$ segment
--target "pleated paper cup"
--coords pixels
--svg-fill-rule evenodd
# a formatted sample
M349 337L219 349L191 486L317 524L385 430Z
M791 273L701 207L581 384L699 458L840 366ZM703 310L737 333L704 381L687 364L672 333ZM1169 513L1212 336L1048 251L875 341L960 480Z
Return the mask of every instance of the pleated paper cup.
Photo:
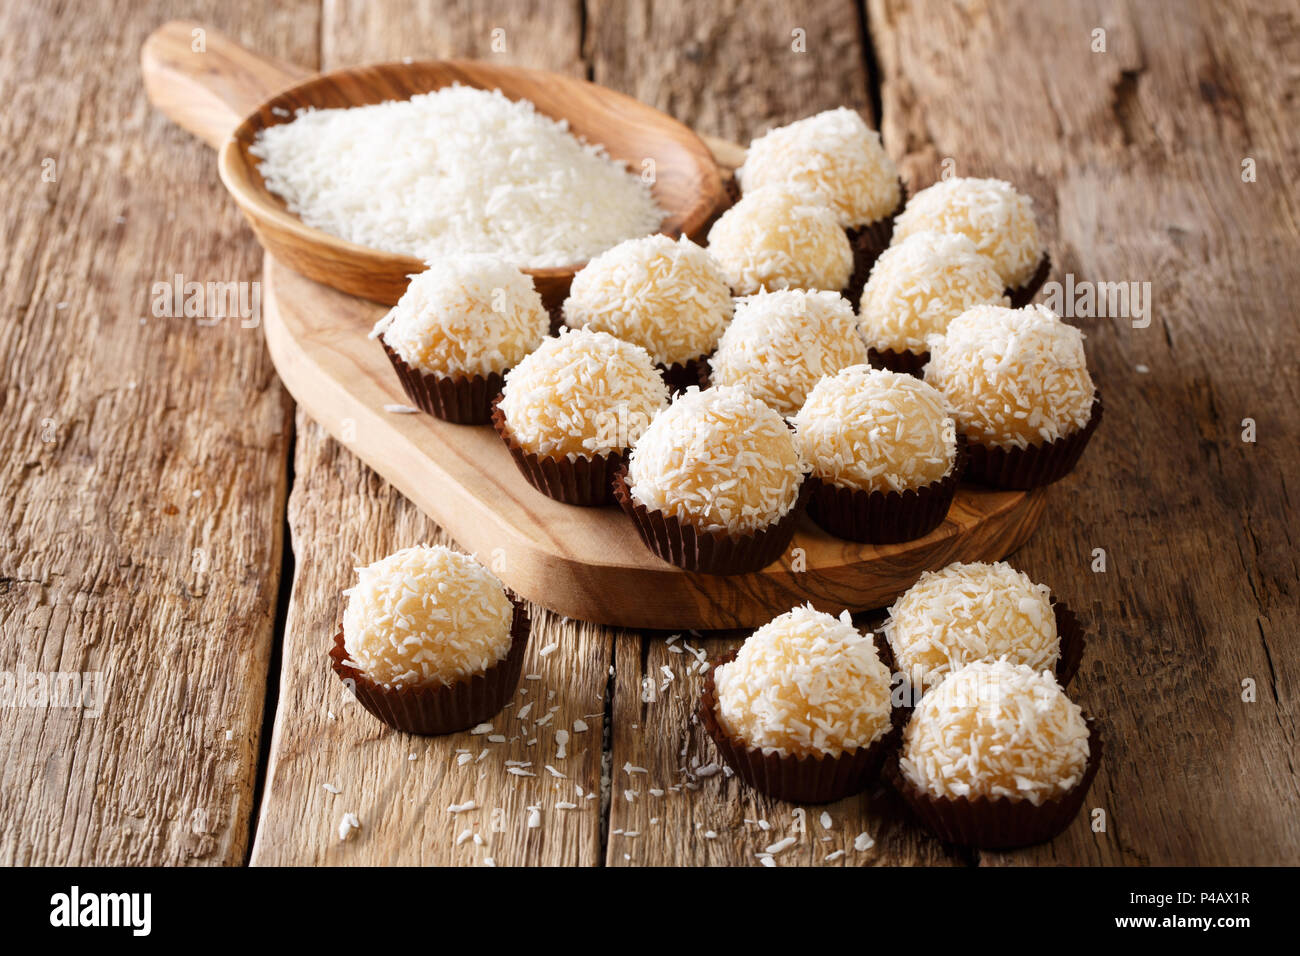
M890 728L868 747L835 755L802 756L766 754L729 735L718 721L716 690L713 676L717 666L727 663L734 658L734 653L717 661L705 674L698 713L700 720L725 762L746 785L769 796L794 803L817 804L834 802L865 790L878 778L882 765L897 746L901 730L897 722L892 722Z
M702 390L709 387L710 379L709 356L705 355L680 363L675 362L670 365L660 363L656 366L673 395L683 391L695 385Z
M409 365L380 338L384 351L396 372L406 394L413 404L421 410L451 424L476 425L486 424L490 421L492 399L503 389L504 373L469 376L462 375L442 376L420 370Z
M624 452L617 452L596 456L584 456L573 459L566 457L540 456L523 448L513 434L500 407L499 396L492 403L492 425L506 445L517 467L532 487L551 498L566 504L584 507L596 507L613 502L613 473L624 464Z
M1007 288L1004 293L1011 299L1011 308L1022 308L1031 302L1045 283L1051 272L1051 261L1050 254L1045 251L1036 270L1027 282L1016 288Z
M1036 805L1027 800L996 797L955 798L934 796L919 789L902 773L897 753L886 763L884 776L909 807L920 823L945 842L983 849L1009 849L1047 842L1066 829L1080 811L1100 764L1103 746L1096 722L1085 717L1089 731L1090 754L1081 780L1065 794Z
M1029 445L1023 448L987 446L967 436L967 465L964 477L971 482L1007 490L1026 490L1051 484L1065 477L1074 469L1102 418L1103 406L1099 392L1094 398L1088 422L1084 427L1050 442Z
M868 351L869 362L875 367L921 378L924 367L929 361L930 355L929 350L917 353L905 350L900 351L870 347Z
M956 460L948 475L938 481L913 489L885 492L846 488L814 477L807 510L815 523L837 538L871 544L899 543L924 537L943 523L954 498L965 463L963 443L959 439Z
M529 618L523 603L513 599L514 609L511 626L511 643L507 656L480 673L461 679L449 686L438 683L426 686L388 687L371 679L348 659L342 628L337 631L329 654L332 669L351 690L363 707L379 720L398 730L420 735L444 735L469 729L498 714L517 692L529 635Z
M614 498L633 522L641 539L650 550L665 561L692 572L726 575L758 571L778 560L788 547L811 490L811 483L806 476L796 503L787 514L765 528L746 534L699 531L693 526L661 511L648 509L633 498L626 481L626 464L614 472L613 487Z

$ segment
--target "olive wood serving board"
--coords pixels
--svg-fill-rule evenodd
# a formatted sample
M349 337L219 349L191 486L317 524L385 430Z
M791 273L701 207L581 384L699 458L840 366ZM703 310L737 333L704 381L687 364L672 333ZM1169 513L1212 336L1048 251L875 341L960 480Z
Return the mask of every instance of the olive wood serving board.
M886 606L924 571L958 560L995 560L1015 550L1031 535L1042 515L1047 492L1001 492L962 486L944 524L924 538L902 544L877 547L833 539L804 516L788 553L761 572L727 577L686 573L662 562L645 548L619 508L584 509L553 502L526 484L492 427L452 426L428 416L390 410L409 403L380 346L367 335L386 307L306 278L267 253L264 262L262 323L271 357L287 389L310 416L415 503L521 596L571 618L641 629L711 629L755 626L805 600L824 610L864 610ZM210 32L200 60L188 59L189 24L170 24L146 43L142 57L149 96L172 118L214 146L219 146L276 92L307 78L303 72L266 59ZM744 150L732 143L705 139L724 176L739 162ZM412 64L412 77L437 75L428 65Z

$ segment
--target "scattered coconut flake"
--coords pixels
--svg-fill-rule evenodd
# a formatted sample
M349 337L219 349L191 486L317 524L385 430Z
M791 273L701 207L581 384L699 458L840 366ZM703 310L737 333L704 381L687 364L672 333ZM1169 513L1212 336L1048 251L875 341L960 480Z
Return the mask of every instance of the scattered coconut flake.
M789 836L778 841L766 847L766 852L774 855L783 851L796 844L797 840L794 836Z
M420 410L409 405L394 403L385 403L382 408L385 412L397 414L417 414Z
M476 809L477 805L473 799L461 804L451 804L448 808L448 813L456 814Z
M875 845L875 840L868 832L862 832L854 839L854 849L859 852L868 850Z
M361 824L355 814L351 812L345 812L342 817L338 826L338 836L340 841L348 841L352 836L354 831L360 828Z
M492 723L485 722L477 725L470 730L470 735L479 735L491 733L494 729Z

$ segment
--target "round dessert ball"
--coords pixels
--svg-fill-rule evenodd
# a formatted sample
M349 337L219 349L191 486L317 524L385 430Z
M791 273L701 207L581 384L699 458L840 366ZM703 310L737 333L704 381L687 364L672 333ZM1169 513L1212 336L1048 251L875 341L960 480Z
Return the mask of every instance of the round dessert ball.
M720 531L741 536L761 529L784 517L796 505L805 470L792 434L778 413L737 386L720 386L701 391L694 386L679 394L670 406L658 414L634 446L629 459L627 482L632 498L648 509L661 511L704 532Z
M586 327L607 333L645 348L655 362L666 367L698 359L712 352L732 314L732 297L727 281L709 253L686 237L674 240L662 234L622 242L591 260L573 279L570 295L563 305L565 323L572 328Z
M964 234L973 241L978 251L991 260L1007 288L1016 288L1026 284L1036 271L1043 255L1043 245L1032 208L1032 200L1003 180L958 177L938 182L913 196L894 222L893 243L898 244L919 231Z
M839 618L817 611L809 605L793 609L758 629L744 642L733 661L719 666L714 673L718 722L730 737L743 741L748 747L785 756L835 756L869 746L891 729L891 673L880 660L871 637L856 631L846 610Z
M440 546L419 546L402 549L358 571L358 582L347 593L348 601L343 620L344 646L351 661L372 680L387 686L449 685L487 669L506 657L510 649L513 606L499 581L473 558Z
M762 293L738 299L734 316L710 361L712 383L739 386L785 415L792 415L802 406L810 390L824 377L845 367L868 362L868 355L857 329L857 321L849 302L836 292L789 290Z
M709 232L709 249L731 288L737 295L749 295L765 290L795 288L840 291L849 284L854 256L847 236L831 209L817 204L805 194L784 186L769 186L747 193L718 219Z
M875 262L861 298L859 314L862 333L868 344L876 349L920 354L926 352L928 335L944 333L951 320L973 306L984 304L1007 306L1010 300L1004 294L1005 284L990 260L978 252L973 242L963 234L920 231L885 250Z
M668 388L646 350L604 332L562 329L507 373L500 406L511 434L523 449L536 455L563 458L595 457L626 449L640 436L657 412L668 405Z
M908 676L916 690L924 691L964 664L1000 658L1038 670L1054 670L1060 653L1060 642L1049 589L1004 562L992 563L954 563L936 572L927 572L889 608L890 617L884 627L898 670Z
M744 193L771 185L783 185L802 190L833 210L842 227L853 228L871 224L892 214L901 200L898 169L883 148L879 134L868 126L857 112L843 107L823 112L772 130L751 142L743 165L735 173Z
M1082 331L1065 323L1045 306L1031 305L1019 310L996 306L975 306L952 321L944 335L929 339L931 358L925 369L925 380L943 393L964 435L989 447L1023 447L1052 441L1081 429L1090 419L1095 387L1087 368Z
M819 382L793 420L802 451L817 477L834 485L871 493L901 492L925 486L944 479L953 468L957 453L955 424L939 391L912 376L873 368L863 364L851 366Z
M439 375L470 377L505 371L534 349L549 334L549 317L530 277L511 264L490 255L469 254L438 259L425 271L414 276L398 303L375 326L370 337L381 337L411 367Z
M1068 698L1050 673L1038 672L1028 666L1001 661L971 663L953 672L921 700L905 728L900 768L904 776L921 791L937 797L958 798L986 797L1026 800L1035 805L1064 794L1081 782L1090 753L1089 731L1080 708Z

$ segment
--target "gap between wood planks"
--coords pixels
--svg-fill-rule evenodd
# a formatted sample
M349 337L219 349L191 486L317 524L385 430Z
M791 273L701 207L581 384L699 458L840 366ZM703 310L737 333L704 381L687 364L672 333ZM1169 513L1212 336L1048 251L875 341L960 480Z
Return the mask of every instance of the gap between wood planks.
M287 444L285 512L282 517L284 539L275 613L274 633L268 670L259 749L249 823L249 837L243 863L248 866L257 838L279 705L287 617L296 581L295 541L289 519L288 504L297 480L295 464L298 436L295 416L289 416L291 430ZM612 631L606 636L611 646L609 674L605 686L601 750L600 817L600 849L597 866L608 866L611 820L613 733L614 707L617 678L617 655L613 651L616 634ZM883 128L883 100L880 74L865 0L855 0L856 24L872 122L878 128ZM595 64L587 50L589 14L586 2L579 4L579 53L585 77L594 82ZM958 850L954 855L968 866L979 866L979 852ZM648 656L648 639L641 635L641 663L644 671ZM324 62L323 35L318 41L318 62Z

